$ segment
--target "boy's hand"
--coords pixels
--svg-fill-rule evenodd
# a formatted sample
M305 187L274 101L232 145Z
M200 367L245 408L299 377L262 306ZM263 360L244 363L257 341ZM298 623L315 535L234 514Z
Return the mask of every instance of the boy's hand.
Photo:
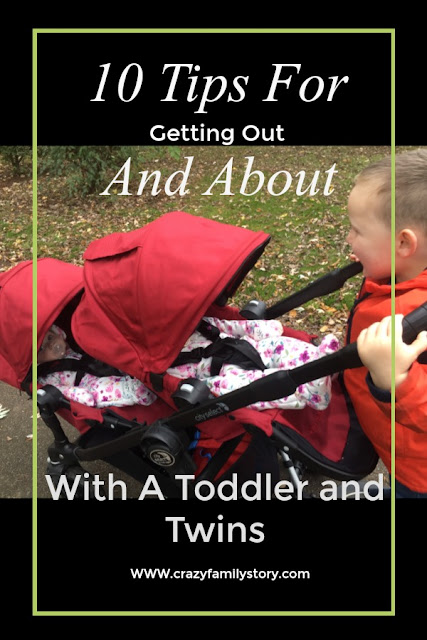
M358 353L363 363L369 370L373 381L376 386L383 389L391 390L392 361L391 352L391 340L392 318L389 316L365 329L360 334L357 340ZM402 339L402 323L403 315L395 315L395 383L396 387L404 381L412 364L427 347L427 332L422 330L413 343L409 345L405 344Z

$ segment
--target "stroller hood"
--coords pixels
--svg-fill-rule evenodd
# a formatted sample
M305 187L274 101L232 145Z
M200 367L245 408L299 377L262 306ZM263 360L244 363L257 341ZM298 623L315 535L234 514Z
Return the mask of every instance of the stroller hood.
M19 389L32 364L33 288L33 261L23 262L6 272L0 274L0 380ZM48 329L53 323L66 304L81 290L83 283L83 268L51 258L44 258L37 261L37 318L38 350Z
M84 255L84 294L72 318L72 333L80 347L89 354L138 378L147 372L162 373L172 364L208 309L215 303L224 305L256 262L270 239L269 235L240 228L181 212L173 212L164 215L140 229L123 233L115 233L91 243Z

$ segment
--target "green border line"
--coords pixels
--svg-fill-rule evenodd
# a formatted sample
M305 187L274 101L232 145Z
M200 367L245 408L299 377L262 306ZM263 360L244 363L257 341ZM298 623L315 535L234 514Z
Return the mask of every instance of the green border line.
M392 210L391 214L392 234L391 254L392 260L392 313L393 319L395 314L395 261L394 257L395 239L395 204L394 200L395 180L395 29L389 28L349 28L337 29L333 28L259 29L207 29L164 28L142 29L94 29L38 28L33 30L32 50L33 54L32 103L33 113L32 117L33 131L32 137L33 217L32 231L33 235L33 347L32 352L33 364L37 361L37 198L38 194L37 179L37 34L190 34L194 33L209 34L260 34L264 33L277 34L363 34L390 34L391 38L391 146L392 168ZM37 424L37 399L35 393L32 398L33 420L33 475L32 482L33 492L32 503L33 601L33 616L165 616L195 616L248 616L300 616L304 617L317 616L395 616L395 501L394 497L395 469L395 412L394 353L394 323L392 323L392 387L391 452L392 456L391 469L392 500L391 507L391 611L385 611L88 611L38 611L37 606ZM33 366L33 389L37 389L37 369Z
M395 535L395 510L396 506L395 497L395 328L394 324L395 312L395 199L395 154L396 156L395 123L395 33L392 34L391 79L392 100L391 109L391 228L392 232L391 245L391 310L392 322L391 337L392 343L391 347L392 367L391 400L391 499L391 610L395 614L396 599L395 584L396 538Z
M33 64L32 71L33 75L32 98L33 103L32 122L33 126L32 143L32 159L33 201L32 205L33 221L32 227L33 231L33 245L32 249L33 253L33 304L32 315L33 321L32 332L32 388L37 390L37 369L34 365L37 361L37 197L38 193L37 184L37 71L37 36L33 33ZM38 411L37 402L37 396L33 392L32 397L33 435L32 451L33 459L32 505L33 530L32 530L33 588L33 613L37 612L37 480L38 476L37 471L37 415Z
M130 28L126 29L112 28L99 29L81 28L59 29L53 28L42 28L38 29L33 29L34 33L46 34L51 33L62 34L60 33L75 34L79 33L82 34L87 33L92 34L96 33L109 34L128 34L133 33L158 34L185 33L189 34L194 33L199 33L204 34L211 33L215 34L228 33L232 34L249 33L257 34L264 33L304 34L323 33L347 34L348 33L387 33L392 34L396 30L389 28L380 28L376 29L364 28L306 28L251 28L246 29L232 28L147 28Z
M202 617L206 616L217 617L261 617L320 617L343 616L359 617L364 616L386 617L392 614L388 611L369 611L365 612L351 611L264 611L177 611L97 611L86 611L49 611L37 612L37 615L44 616L80 616L115 617L119 616L172 617Z

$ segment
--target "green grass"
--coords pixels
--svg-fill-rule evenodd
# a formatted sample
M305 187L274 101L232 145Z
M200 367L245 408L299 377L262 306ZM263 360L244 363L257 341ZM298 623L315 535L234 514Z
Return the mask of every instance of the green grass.
M162 170L162 184L171 173L185 167L188 155L194 158L188 183L188 193L171 197L162 192L154 197L147 188L141 196L103 196L95 195L71 199L67 197L64 178L40 177L38 207L38 256L49 256L80 264L84 250L92 240L116 231L130 231L169 211L178 210L271 234L272 241L261 259L246 279L233 302L240 306L255 297L272 304L332 269L348 264L349 248L345 240L348 232L347 199L355 177L363 167L389 153L389 147L182 147L180 159L163 158L157 162L151 157L141 166L132 166L133 176L131 192L136 194L140 178L138 172ZM31 258L32 185L29 178L14 180L0 164L0 269L6 269L24 259ZM343 331L347 314L361 281L360 276L347 283L341 291L307 304L289 315L286 321L299 328ZM265 178L264 186L255 195L247 196L239 192L249 156L255 157L252 169L263 171ZM284 195L274 196L268 193L266 186L273 173L287 171L292 177L292 185ZM225 185L215 185L211 196L203 195L232 156L233 162L231 189L234 195L221 195ZM297 173L306 171L305 188L318 170L318 194L296 196ZM323 194L327 171L334 165L337 172L332 181L333 193L327 196ZM275 188L278 192L285 183L283 174L276 179ZM247 191L254 190L258 181L253 178L248 182ZM120 167L110 172L112 180Z

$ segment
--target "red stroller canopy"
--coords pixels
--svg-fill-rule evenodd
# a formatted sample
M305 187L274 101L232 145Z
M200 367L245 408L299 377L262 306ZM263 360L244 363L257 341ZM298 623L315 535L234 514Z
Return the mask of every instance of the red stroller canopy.
M6 272L0 274L0 380L19 389L32 364L33 288L33 261L23 262ZM83 268L54 259L45 258L37 260L37 326L38 340L37 349L39 349L46 333L62 310L83 287Z
M255 232L180 212L172 212L159 218L140 229L124 233L115 233L91 243L84 255L84 294L72 318L72 333L80 347L90 355L141 379L145 372L162 373L172 364L208 309L222 296L224 303L235 291L271 238L263 232Z

